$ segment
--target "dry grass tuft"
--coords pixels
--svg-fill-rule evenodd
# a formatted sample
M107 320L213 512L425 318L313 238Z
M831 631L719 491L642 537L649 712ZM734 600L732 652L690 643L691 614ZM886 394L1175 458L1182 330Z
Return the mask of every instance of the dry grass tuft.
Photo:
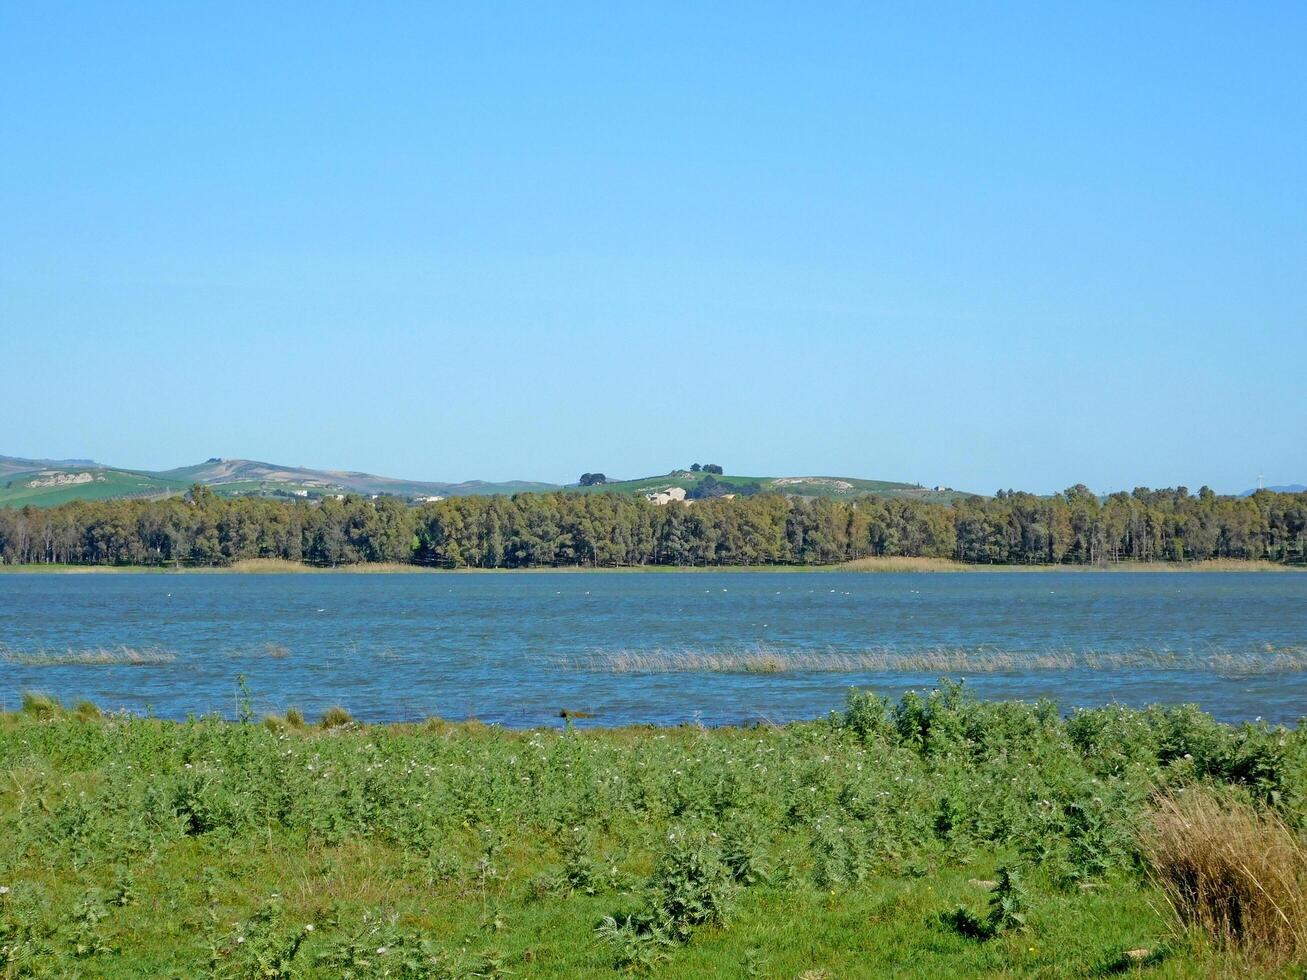
M1295 834L1274 812L1224 798L1198 787L1156 798L1142 845L1154 877L1183 922L1207 931L1219 945L1248 954L1257 959L1281 963L1307 958L1307 852Z
M59 700L52 696L42 692L27 691L22 693L21 710L23 714L42 720L48 720L58 717L63 714L63 708Z
M94 703L85 699L77 701L73 709L73 715L77 718L83 721L93 721L98 720L102 717L102 713L99 707Z
M339 706L334 706L327 709L323 714L320 721L321 728L332 729L344 727L353 723L353 719L347 710Z

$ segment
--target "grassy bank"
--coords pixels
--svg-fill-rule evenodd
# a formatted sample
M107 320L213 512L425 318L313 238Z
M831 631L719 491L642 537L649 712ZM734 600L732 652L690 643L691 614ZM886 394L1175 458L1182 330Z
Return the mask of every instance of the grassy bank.
M892 705L858 694L831 720L776 728L514 732L476 725L358 726L342 711L316 725L299 718L178 723L118 717L29 697L23 712L0 719L0 971L3 975L321 977L608 976L615 969L649 970L659 976L817 977L1007 975L1300 975L1306 943L1278 922L1263 893L1292 915L1302 894L1293 841L1307 823L1307 737L1303 731L1222 726L1194 709L1096 709L1063 720L1051 705L976 703L949 688ZM1187 905L1175 884L1194 875L1225 887L1241 913L1236 928ZM1189 800L1210 806L1197 823ZM1235 847L1248 859L1221 861Z
M904 557L876 557L826 565L750 565L678 566L656 565L608 567L569 566L504 569L447 569L397 562L377 562L325 567L279 559L246 559L220 566L61 565L57 564L0 565L0 573L73 574L459 574L513 574L566 573L689 574L707 572L749 573L754 572L817 573L829 572L917 572L924 573L1001 572L1020 573L1058 571L1091 573L1168 572L1291 572L1307 570L1307 566L1289 565L1268 561L1217 559L1191 562L1119 562L1100 565L994 564L970 564L942 558Z

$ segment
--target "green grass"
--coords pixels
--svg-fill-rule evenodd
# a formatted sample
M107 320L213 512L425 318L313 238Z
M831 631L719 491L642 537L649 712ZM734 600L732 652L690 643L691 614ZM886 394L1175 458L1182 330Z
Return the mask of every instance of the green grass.
M668 977L1107 976L1132 963L1125 952L1146 949L1152 977L1277 973L1181 928L1142 868L1137 835L1154 790L1209 783L1231 797L1274 805L1299 832L1307 821L1307 739L1302 731L1222 726L1194 709L1101 709L1063 720L1050 705L977 703L949 687L892 705L862 694L832 720L772 728L510 731L475 724L361 725L338 716L330 729L301 720L172 722L64 711L47 697L28 696L25 711L0 721L0 976L437 976L602 977L622 966ZM961 905L983 918L1002 898L1004 916L982 939L951 925ZM1006 868L1025 884L994 895Z

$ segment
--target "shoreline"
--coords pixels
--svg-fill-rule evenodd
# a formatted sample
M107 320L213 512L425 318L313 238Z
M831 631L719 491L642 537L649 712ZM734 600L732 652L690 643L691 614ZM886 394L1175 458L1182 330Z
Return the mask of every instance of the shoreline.
M769 977L896 975L908 961L924 976L1130 974L1160 963L1160 976L1240 976L1267 972L1177 918L1166 881L1185 887L1195 850L1236 842L1233 859L1273 882L1298 839L1284 830L1303 784L1304 729L1225 725L1205 713L1138 711L1108 706L1070 720L1052 717L1042 703L980 701L943 689L927 698L895 701L856 691L825 718L778 726L510 730L474 722L359 723L342 707L258 716L248 705L237 719L128 717L29 693L18 712L0 715L0 776L14 786L3 814L12 839L0 887L0 916L17 924L21 963L35 975L160 976L265 975L272 961L287 975L336 977L363 963L357 974L443 976L612 976L629 970L634 915L658 928L654 976L738 976L741 963L764 962ZM1172 850L1149 850L1149 828L1171 828ZM1009 936L990 924L1004 901L1014 912ZM1245 759L1266 775L1256 790L1245 781ZM716 919L680 912L690 902L722 912ZM904 712L929 724L899 725ZM1262 903L1269 922L1281 906Z
M861 559L830 565L617 566L613 567L557 566L522 568L441 568L403 563L361 563L327 568L279 559L245 559L226 566L185 567L181 566L28 564L24 565L0 565L0 574L96 575L101 574L144 574L167 575L251 574L258 575L313 574L537 574L545 573L588 574L600 573L643 574L755 573L760 572L793 573L1006 573L1059 572L1076 573L1139 573L1148 572L1191 573L1232 572L1282 573L1304 572L1307 568L1260 560L1215 559L1199 562L1122 562L1100 565L1035 564L1027 565L996 564L988 565L962 563L950 559L889 557Z

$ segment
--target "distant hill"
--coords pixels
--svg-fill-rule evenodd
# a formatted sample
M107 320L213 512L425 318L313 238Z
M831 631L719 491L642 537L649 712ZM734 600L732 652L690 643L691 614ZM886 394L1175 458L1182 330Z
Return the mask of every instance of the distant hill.
M0 455L0 479L15 473L31 472L47 468L72 467L100 467L95 461L87 459L72 459L58 460L42 459L38 460L5 456Z
M84 459L34 459L0 456L0 506L51 506L71 501L132 497L155 498L181 494L196 483L211 487L218 495L316 499L336 494L391 495L406 499L558 491L593 493L651 494L679 487L690 493L711 474L679 470L663 475L583 487L531 481L468 481L456 483L408 480L352 471L320 470L238 458L211 458L202 463L163 471L143 471L115 467ZM755 484L759 490L808 497L850 498L867 495L912 498L946 502L966 495L950 489L929 489L907 483L827 476L758 477L713 474L727 492L750 492Z
M471 481L457 483L404 480L357 472L317 470L249 460L212 458L201 464L156 472L116 468L87 460L27 459L0 455L0 506L51 506L75 500L89 500L128 497L162 497L184 493L193 483L205 484L222 496L257 496L277 498L319 498L340 493L387 494L409 499L559 490L556 484L522 481L493 482Z
M1307 485L1299 484L1291 484L1287 485L1270 486L1263 489L1278 493L1300 493L1307 492ZM1245 497L1250 496L1258 491L1255 489L1250 489L1239 495Z
M454 483L406 480L352 471L317 470L242 459L213 459L201 464L162 472L161 477L183 481L187 484L201 483L223 489L227 493L284 487L326 493L352 492L366 495L381 494L409 497L432 496L463 496L545 491L559 489L557 484L528 481L507 481L503 482L469 481Z
M941 502L947 502L970 494L944 488L934 489L908 483L843 477L816 476L768 477L712 474L678 470L665 475L628 480L611 480L602 484L585 487L574 485L567 487L569 491L588 493L597 492L643 494L661 493L679 487L689 492L710 477L725 486L728 493L735 487L749 489L756 484L759 491L781 493L796 496L850 499L861 496L904 497Z
M7 456L0 459L0 506L52 506L76 500L91 500L130 497L160 497L182 492L186 485L163 479L154 474L121 470L94 464L88 466L77 461L15 461ZM36 464L35 468L28 469L4 465L19 462Z

